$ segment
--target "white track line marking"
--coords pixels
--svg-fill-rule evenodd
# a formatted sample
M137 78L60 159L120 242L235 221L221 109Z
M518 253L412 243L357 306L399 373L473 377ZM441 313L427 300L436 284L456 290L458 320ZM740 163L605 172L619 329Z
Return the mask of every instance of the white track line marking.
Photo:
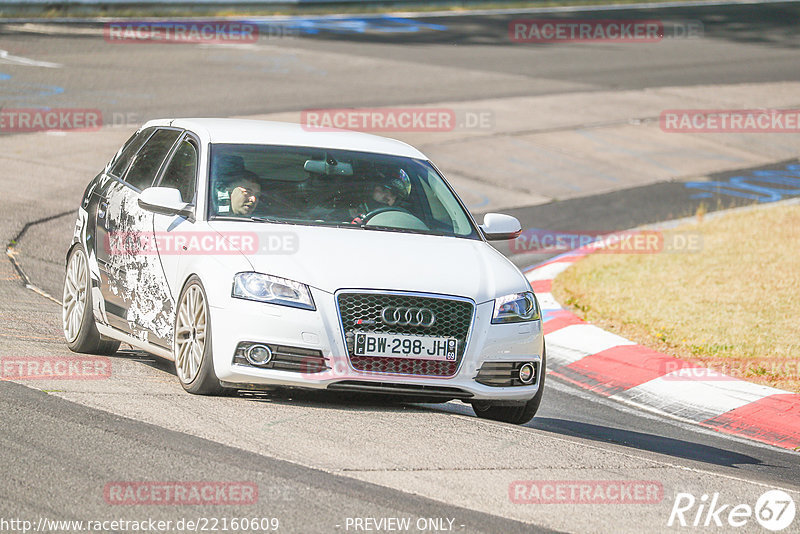
M562 365L568 365L587 356L593 355L611 348L623 345L635 345L632 341L626 339L589 324L579 324L567 326L545 335L548 347L548 356Z
M554 262L535 269L526 273L526 278L531 282L545 280L552 280L559 274L571 266L575 261L565 261L563 262Z
M0 63L13 64L26 66L50 68L61 68L63 64L35 60L19 56L10 55L6 50L0 50Z
M785 393L781 390L736 379L704 380L694 380L680 377L679 372L673 372L644 383L614 395L613 398L624 398L636 403L648 404L659 411L672 413L680 417L700 422L713 418L771 395Z

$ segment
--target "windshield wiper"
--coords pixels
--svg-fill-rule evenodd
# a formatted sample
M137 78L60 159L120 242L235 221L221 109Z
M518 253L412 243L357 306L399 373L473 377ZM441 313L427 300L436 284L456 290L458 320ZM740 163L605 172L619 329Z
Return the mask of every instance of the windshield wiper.
M393 227L376 225L369 225L363 224L359 226L366 230L387 231L403 233L409 233L426 235L445 236L447 235L430 230L413 229Z
M304 224L312 225L317 226L325 226L341 228L354 228L358 229L359 225L344 222L322 221L305 221Z
M258 216L254 216L249 219L256 222L298 225L319 226L325 226L345 228L359 228L359 226L343 222L338 222L319 220L289 219L280 219Z
M250 217L250 221L260 222L280 224L297 224L289 220L283 219L278 219L267 217L257 216Z

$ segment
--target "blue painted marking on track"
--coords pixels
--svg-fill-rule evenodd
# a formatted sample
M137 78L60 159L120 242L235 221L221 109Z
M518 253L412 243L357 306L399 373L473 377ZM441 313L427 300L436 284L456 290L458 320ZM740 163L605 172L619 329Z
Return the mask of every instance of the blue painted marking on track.
M426 29L438 31L447 31L447 26L439 24L426 23L409 19L385 16L380 20L392 22L398 25L387 31L391 33L404 32L417 32Z
M725 181L689 182L684 184L687 189L700 190L689 198L695 199L712 197L714 193L752 200L762 203L775 202L787 197L792 197L800 195L800 164L789 164L784 169L772 170L759 170L751 171L749 175L734 176Z
M0 73L0 81L4 81L10 79L12 76L8 74L2 73Z
M489 200L487 196L482 196L482 199L479 203L466 206L470 209L477 209L483 207L484 207L489 204Z
M36 98L48 97L63 94L65 91L64 87L39 84L27 84L27 83L16 85L12 83L10 86L3 86L3 94L0 95L4 101L23 101ZM12 91L18 94L4 94Z
M481 198L476 203L468 205L468 209L476 209L488 205L490 200L488 196L470 190L470 192Z
M44 85L40 85L41 89L37 96L52 96L65 93L65 90L63 87L57 86Z
M448 27L440 24L433 24L405 18L385 16L383 17L363 17L329 18L298 17L275 23L277 25L290 30L312 35L324 32L344 34L352 33L361 34L368 32L387 33L414 33L424 30L444 31Z

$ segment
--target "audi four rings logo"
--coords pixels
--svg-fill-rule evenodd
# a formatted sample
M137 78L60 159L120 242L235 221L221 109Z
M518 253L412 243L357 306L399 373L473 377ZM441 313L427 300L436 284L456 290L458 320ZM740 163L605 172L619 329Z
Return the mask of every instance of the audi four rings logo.
M435 322L435 316L431 310L426 308L404 307L386 307L382 309L381 318L383 323L389 325L431 327Z

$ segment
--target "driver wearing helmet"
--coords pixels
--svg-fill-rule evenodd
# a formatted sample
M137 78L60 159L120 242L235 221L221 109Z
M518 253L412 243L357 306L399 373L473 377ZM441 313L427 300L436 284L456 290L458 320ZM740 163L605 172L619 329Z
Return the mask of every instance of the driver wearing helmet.
M383 208L394 207L408 198L411 190L411 182L406 172L402 168L387 174L379 173L377 180L371 180L367 186L367 199L351 210L351 215L355 215L352 224L363 224L365 216L378 209Z

